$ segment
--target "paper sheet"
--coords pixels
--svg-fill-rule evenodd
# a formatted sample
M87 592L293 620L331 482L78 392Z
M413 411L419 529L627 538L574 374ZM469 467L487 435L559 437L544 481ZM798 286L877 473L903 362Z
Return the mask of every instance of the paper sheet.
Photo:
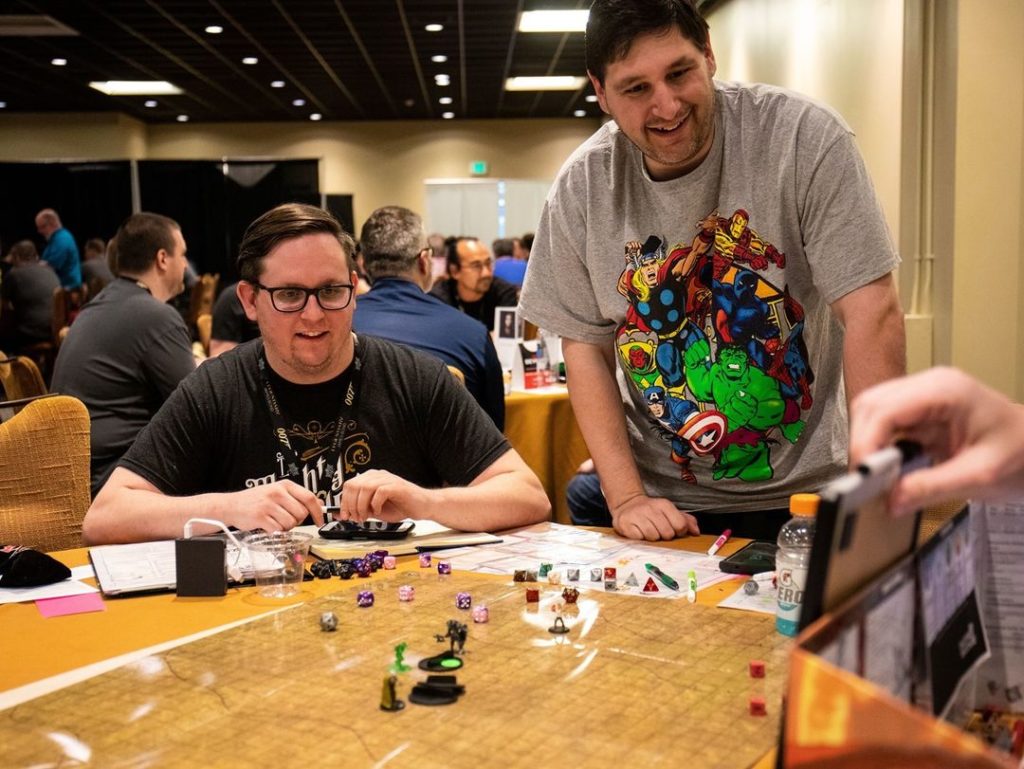
M770 582L758 583L759 589L757 593L749 595L745 592L741 582L740 588L730 596L719 603L719 607L736 609L774 615L777 608L777 590Z
M75 580L69 579L52 585L30 588L8 588L0 589L0 604L34 601L42 599L86 594L99 592L96 588Z
M511 575L517 569L538 570L541 563L549 563L562 576L562 583L582 589L605 591L603 572L604 567L616 567L617 592L652 597L677 599L686 596L687 571L693 570L697 579L698 590L731 577L718 569L720 557L650 546L571 526L556 524L542 524L504 537L501 545L487 545L443 551L453 568L482 573ZM642 590L650 575L645 569L645 563L651 563L680 584L680 590L673 590L655 578L658 592L644 594ZM567 569L579 569L579 582L570 582L567 577ZM591 579L591 569L602 569L601 579L597 581ZM634 588L625 584L631 574L635 576L637 584Z

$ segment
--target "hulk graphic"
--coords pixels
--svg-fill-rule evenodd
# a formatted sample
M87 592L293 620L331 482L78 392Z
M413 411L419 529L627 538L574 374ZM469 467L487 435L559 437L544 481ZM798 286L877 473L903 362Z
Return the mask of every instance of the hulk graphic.
M776 428L792 444L798 440L805 424L799 417L800 411L797 403L782 396L778 381L750 364L748 351L738 346L723 346L718 349L718 361L712 361L710 342L703 335L687 348L684 359L688 387L698 401L713 403L726 418L728 431L717 450L717 461L713 468L713 479L734 478L749 482L769 480L773 475L769 452L769 433Z

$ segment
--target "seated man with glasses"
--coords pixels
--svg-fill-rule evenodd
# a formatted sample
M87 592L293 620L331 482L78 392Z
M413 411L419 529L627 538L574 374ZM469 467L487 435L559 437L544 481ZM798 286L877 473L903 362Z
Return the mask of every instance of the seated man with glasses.
M489 331L494 331L495 307L515 307L518 300L518 289L514 284L494 276L494 259L487 246L476 238L460 237L446 240L449 279L436 281L430 293L447 304L456 308L484 324Z
M185 521L195 516L217 519L239 529L285 530L304 522L323 523L323 505L338 505L345 520L427 518L460 530L496 530L545 520L550 508L540 482L465 389L456 382L442 362L423 353L373 337L353 335L354 242L329 213L311 206L290 203L269 211L249 226L240 245L238 295L247 316L258 324L262 335L206 363L180 385L138 438L89 508L82 531L88 543L141 541L179 537Z

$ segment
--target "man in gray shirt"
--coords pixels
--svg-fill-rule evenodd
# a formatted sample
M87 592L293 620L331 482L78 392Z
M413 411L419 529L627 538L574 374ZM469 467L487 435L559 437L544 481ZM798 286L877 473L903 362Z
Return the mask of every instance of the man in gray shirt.
M689 0L597 0L591 8L586 38L588 73L603 110L614 117L569 157L550 191L534 244L520 305L527 320L562 336L571 401L603 486L612 525L624 536L653 540L730 527L737 535L771 537L785 519L789 494L815 489L846 469L847 399L873 383L904 373L903 317L891 273L899 262L851 131L835 112L805 97L768 86L747 86L713 81L716 65L707 26Z
M91 420L91 482L93 495L98 492L118 461L180 381L195 369L190 337L182 317L166 302L183 291L186 245L178 224L165 216L141 212L126 219L116 234L119 276L82 309L61 346L55 365L51 390L80 399L88 408Z

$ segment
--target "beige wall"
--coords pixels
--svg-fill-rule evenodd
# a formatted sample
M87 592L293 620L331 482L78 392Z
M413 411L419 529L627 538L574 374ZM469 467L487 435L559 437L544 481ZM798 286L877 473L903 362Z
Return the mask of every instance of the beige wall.
M487 160L490 178L552 179L569 153L600 125L593 119L482 121L424 121L365 123L289 123L145 125L124 116L42 115L0 115L0 160L54 159L218 159L229 157L319 158L322 192L354 195L355 221L360 222L377 206L398 203L422 212L425 207L424 178L467 178L471 160Z

